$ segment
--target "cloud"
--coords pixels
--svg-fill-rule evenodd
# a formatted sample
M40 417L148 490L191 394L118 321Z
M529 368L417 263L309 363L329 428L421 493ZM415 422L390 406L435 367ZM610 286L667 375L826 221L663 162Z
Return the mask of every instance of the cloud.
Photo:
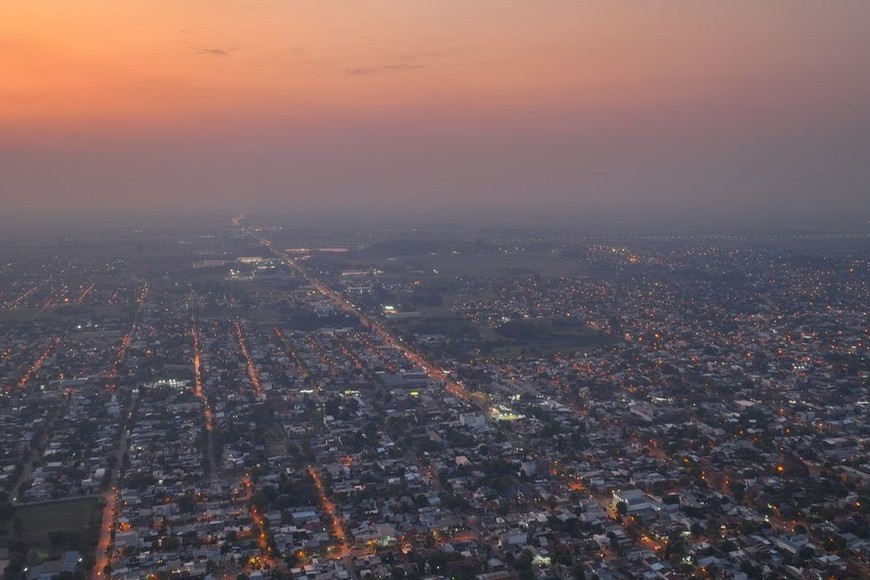
M197 55L198 54L216 56L228 56L236 50L235 48L204 47L201 47L196 50Z
M443 57L444 53L437 50L426 49L422 50L413 50L405 52L394 53L383 57L387 62L386 64L371 66L364 66L352 67L345 70L347 75L361 76L405 72L427 68L431 65L426 62Z
M221 57L229 56L239 49L234 46L221 46L220 41L216 42L212 42L202 39L198 40L194 39L179 38L172 43L179 46L186 52L190 54L199 55ZM190 35L195 34L188 30L182 30L179 34Z
M360 67L347 69L346 72L349 75L366 75L390 73L403 72L426 68L423 64L403 63L401 64L391 64L372 67Z

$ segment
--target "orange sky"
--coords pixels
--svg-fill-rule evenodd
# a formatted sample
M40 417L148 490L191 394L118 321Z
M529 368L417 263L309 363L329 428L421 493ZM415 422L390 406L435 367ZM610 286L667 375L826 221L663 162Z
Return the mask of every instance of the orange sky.
M316 127L329 126L333 140L342 141L341 126L359 126L387 134L397 126L424 127L423 134L513 133L516 137L569 130L606 141L624 137L632 142L676 141L675 148L714 143L714 135L744 127L771 139L841 130L865 119L870 91L870 2L853 0L833 3L802 0L702 2L695 0L644 1L606 0L308 0L4 0L0 24L0 150L29 146L28 160L35 163L43 147L58 152L72 135L134 147L137 139L208 137L217 134L229 144L259 131L279 133L282 126L300 131L299 140L314 138ZM674 134L661 134L662 127L673 127Z
M656 2L608 2L484 0L389 1L198 0L6 0L0 22L0 94L0 126L39 130L61 125L95 124L106 127L202 121L222 115L298 117L377 115L386 112L462 107L504 110L519 107L550 106L593 108L690 101L709 93L764 80L786 82L810 68L832 66L865 25L835 15L836 8L782 11L783 3L736 3L683 2L677 11Z

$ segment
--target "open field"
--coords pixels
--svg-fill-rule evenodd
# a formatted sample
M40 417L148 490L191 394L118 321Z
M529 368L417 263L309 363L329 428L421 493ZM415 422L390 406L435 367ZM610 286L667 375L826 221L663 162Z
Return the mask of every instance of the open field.
M495 329L487 328L485 335L491 346L490 354L497 357L507 359L518 357L522 355L537 356L547 356L557 353L566 354L585 349L590 349L614 343L616 339L608 335L579 323L567 325L563 324L553 324L553 320L532 320L531 324L534 328L533 334L527 337L509 338L498 334Z
M287 437L280 425L274 425L267 429L265 433L265 443L267 455L271 457L286 454L288 449Z
M460 276L480 277L491 276L514 276L526 274L539 274L543 276L568 276L581 274L584 268L578 263L562 259L552 254L517 253L512 254L459 255L414 257L414 261L420 264L422 271L428 274L437 271L438 275L451 277Z
M364 253L344 256L340 259L331 257L318 257L316 264L344 270L367 269L375 264L385 272L382 277L389 278L395 275L405 278L410 275L429 279L461 277L510 276L528 274L539 274L543 276L568 276L582 274L583 266L574 261L566 260L552 253L517 252L508 254L500 253L479 254L475 253L464 254L410 255L395 257L374 256Z
M615 338L590 328L579 322L567 324L563 321L539 319L525 321L529 326L525 335L507 336L498 333L495 327L449 315L396 320L389 321L388 325L400 335L417 334L441 334L449 339L451 346L436 343L423 348L435 354L448 354L462 359L471 353L511 360L520 356L547 356L557 353L567 353L604 346L615 342Z
M91 306L68 305L41 309L34 308L6 309L0 310L0 322L28 322L34 319L48 321L63 321L74 320L78 318L86 318L108 316L122 316L133 312L133 307L128 305L111 306L107 305Z
M24 541L46 557L54 557L66 550L79 548L82 539L86 536L91 521L97 509L99 499L90 497L17 506L12 520L0 525L0 547L8 547L11 542L18 540ZM59 536L58 531L62 533L63 539L58 541ZM16 525L15 520L21 522Z

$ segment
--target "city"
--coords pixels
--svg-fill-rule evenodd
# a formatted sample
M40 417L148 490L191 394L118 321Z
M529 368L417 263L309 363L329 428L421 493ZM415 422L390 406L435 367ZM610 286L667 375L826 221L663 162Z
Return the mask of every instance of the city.
M537 0L147 0L2 0L0 38L0 580L870 580L870 2Z
M870 380L867 316L870 274L868 235L599 238L493 233L489 238L393 237L394 233L337 233L307 245L305 232L241 214L222 223L162 225L159 241L147 230L125 243L108 233L81 234L77 242L95 248L86 255L22 243L2 256L2 425L0 553L8 578L274 577L297 578L672 578L865 577L870 571L870 464L866 444Z

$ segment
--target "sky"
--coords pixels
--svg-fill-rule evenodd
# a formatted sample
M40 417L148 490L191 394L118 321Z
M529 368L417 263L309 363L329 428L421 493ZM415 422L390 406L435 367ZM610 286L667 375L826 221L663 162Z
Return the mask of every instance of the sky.
M819 1L575 0L4 0L0 15L0 193L5 217L201 209L329 209L339 211L416 211L627 215L746 216L870 219L870 3L865 0Z

